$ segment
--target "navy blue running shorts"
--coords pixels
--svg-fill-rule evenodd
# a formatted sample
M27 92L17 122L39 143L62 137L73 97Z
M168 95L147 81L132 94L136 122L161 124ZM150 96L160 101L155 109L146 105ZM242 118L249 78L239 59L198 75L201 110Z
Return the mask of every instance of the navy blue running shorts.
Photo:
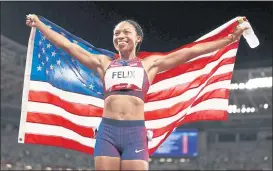
M118 157L122 160L144 160L148 162L149 157L148 148L147 132L144 120L117 120L106 118L102 118L96 137L96 142L95 146L94 157L101 156Z

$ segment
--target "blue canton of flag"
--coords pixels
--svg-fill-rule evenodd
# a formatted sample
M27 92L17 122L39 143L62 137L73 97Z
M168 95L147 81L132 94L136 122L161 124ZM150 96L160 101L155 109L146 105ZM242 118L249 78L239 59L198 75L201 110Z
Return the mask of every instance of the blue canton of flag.
M67 91L88 95L94 96L103 99L103 85L97 73L86 67L80 63L75 57L71 56L63 50L56 46L46 39L46 37L37 29L34 42L33 58L32 65L31 80L36 81L41 81L50 83L54 87ZM96 54L103 54L113 59L114 57L114 53L106 50L97 48L83 40L73 35L67 31L53 23L42 17L39 17L41 21L47 25L51 29L63 35L72 42L77 44L83 48L91 53Z

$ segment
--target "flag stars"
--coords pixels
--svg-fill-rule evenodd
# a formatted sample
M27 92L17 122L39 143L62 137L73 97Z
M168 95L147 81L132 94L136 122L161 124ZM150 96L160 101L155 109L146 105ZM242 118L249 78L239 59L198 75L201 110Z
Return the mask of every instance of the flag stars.
M41 56L40 52L38 55L38 58L42 57Z
M43 61L42 63L43 67L45 64Z
M82 83L83 86L86 87L86 84Z
M45 49L43 48L42 47L42 52L45 53Z
M54 50L52 53L51 51L51 56L55 57L56 53Z
M39 45L42 45L42 41L39 41Z
M47 25L47 27L51 29L52 27L53 26Z
M94 89L94 85L92 83L91 85L90 83L89 88L93 90Z
M46 70L46 74L50 73L48 72L50 71Z
M57 60L57 64L60 65L61 61L59 60L61 59Z
M49 58L50 57L46 57L46 61L48 62Z
M52 46L49 42L47 45L47 48L50 48Z
M101 95L102 93L101 92L97 92L97 94Z
M53 70L54 68L55 67L51 64L50 66L50 70Z
M61 35L65 36L65 33L61 32Z
M37 68L37 71L41 71L42 69L43 68L39 65Z
M45 36L42 36L42 40L45 40Z

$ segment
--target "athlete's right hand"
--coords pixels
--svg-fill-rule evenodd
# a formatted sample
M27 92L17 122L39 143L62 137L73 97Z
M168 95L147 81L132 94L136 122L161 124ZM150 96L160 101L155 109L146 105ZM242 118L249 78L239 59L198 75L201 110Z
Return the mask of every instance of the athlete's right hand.
M38 22L40 21L38 17L39 16L37 16L34 14L30 14L26 16L26 25L30 27L36 27Z

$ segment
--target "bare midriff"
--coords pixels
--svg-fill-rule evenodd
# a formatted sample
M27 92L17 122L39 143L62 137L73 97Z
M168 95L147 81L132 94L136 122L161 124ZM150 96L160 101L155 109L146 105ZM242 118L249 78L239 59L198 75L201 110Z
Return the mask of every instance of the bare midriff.
M144 120L144 104L143 100L139 98L134 96L122 95L110 95L112 96L108 96L104 101L104 106L103 117L118 120Z

